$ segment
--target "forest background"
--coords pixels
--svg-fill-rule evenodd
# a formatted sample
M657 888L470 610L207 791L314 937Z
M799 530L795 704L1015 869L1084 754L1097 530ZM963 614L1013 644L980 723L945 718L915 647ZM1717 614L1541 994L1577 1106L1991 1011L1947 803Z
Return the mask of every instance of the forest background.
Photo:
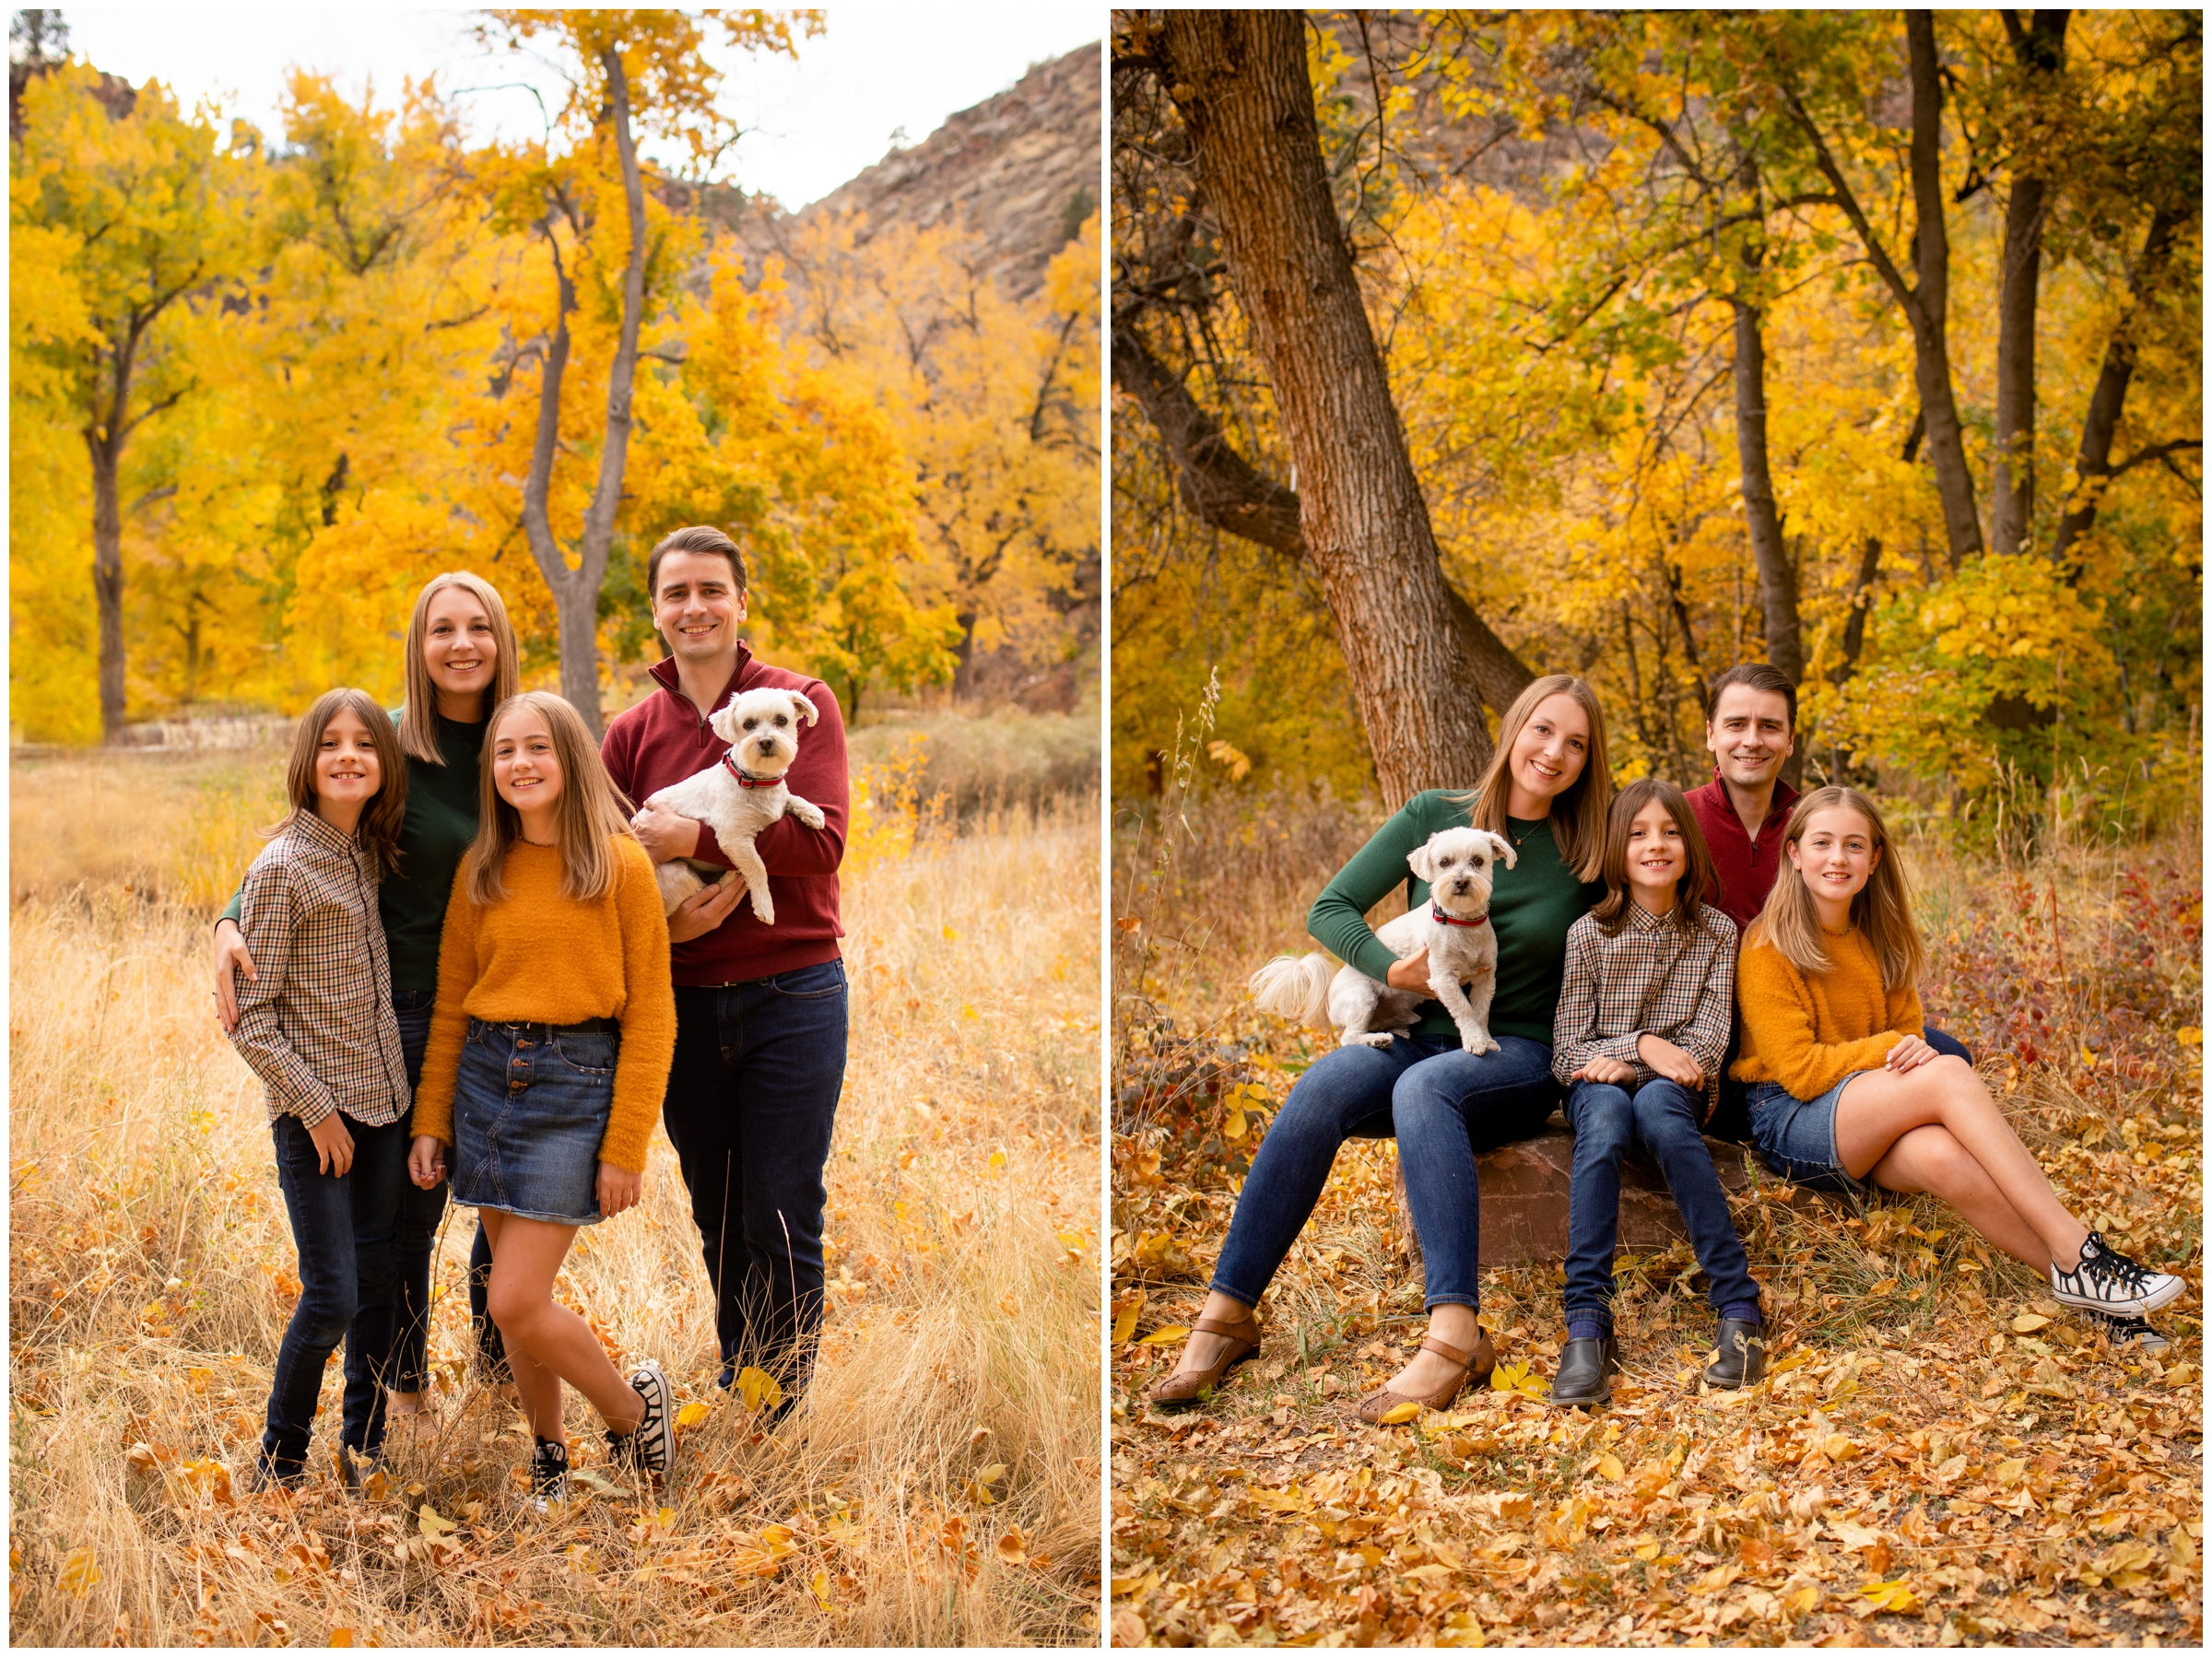
M2194 806L2201 693L2201 20L2191 13L1934 13L1921 54L1898 14L1309 13L1308 67L1329 187L1449 588L1490 640L1488 720L1517 680L1560 669L1590 676L1607 707L1616 770L1700 781L1703 687L1734 661L1771 658L1801 680L1799 765L1809 777L1881 781L1940 817L1994 824L1998 808L2144 825ZM1220 217L1186 119L1208 95L1160 71L1159 13L1117 13L1114 138L1114 790L1130 801L1163 787L1162 759L1218 666L1221 691L1195 781L1398 796L1377 783L1375 703L1362 700L1299 523L1300 499L1279 404L1225 264ZM1463 787L1480 768L1476 751L1446 780Z
M641 590L645 553L668 528L699 521L729 527L752 557L754 649L831 683L852 716L931 688L1066 713L1095 695L1099 597L1098 231L1095 188L1019 205L1058 230L1038 256L1013 258L958 214L872 214L847 191L797 216L717 176L736 128L697 48L706 29L759 53L802 53L821 13L484 13L484 38L567 64L574 94L537 142L473 142L461 105L429 77L349 101L324 75L297 71L272 134L69 59L51 13L17 13L11 81L11 737L40 744L119 740L132 722L295 710L334 682L399 699L399 640L415 590L435 570L468 567L500 586L525 644L525 673L551 682L566 610L571 699L626 706L657 649ZM623 61L619 100L603 60L611 46ZM646 136L681 166L638 154Z

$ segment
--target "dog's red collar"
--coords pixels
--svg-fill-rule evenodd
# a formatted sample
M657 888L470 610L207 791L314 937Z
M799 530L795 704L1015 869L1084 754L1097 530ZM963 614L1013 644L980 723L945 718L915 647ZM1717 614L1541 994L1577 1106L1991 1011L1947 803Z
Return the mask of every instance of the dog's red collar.
M1432 920L1448 925L1468 927L1478 927L1488 924L1489 918L1487 912L1472 920L1464 920L1449 915L1432 901Z
M759 778L747 773L735 763L734 750L730 750L723 756L721 762L741 787L749 789L759 788L771 788L780 785L783 781L781 777L771 778Z

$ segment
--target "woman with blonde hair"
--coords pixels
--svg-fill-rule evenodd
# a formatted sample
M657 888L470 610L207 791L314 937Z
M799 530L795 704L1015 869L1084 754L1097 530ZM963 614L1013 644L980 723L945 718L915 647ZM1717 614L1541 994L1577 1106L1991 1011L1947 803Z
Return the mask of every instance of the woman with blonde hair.
M1855 789L1830 785L1797 800L1783 839L1785 868L1747 932L1736 971L1744 1037L1733 1075L1747 1083L1754 1147L1773 1172L1811 1187L1865 1196L1875 1188L1933 1195L1949 1204L1989 1242L2050 1277L2053 1297L2066 1306L2111 1319L2124 1334L2147 1334L2140 1320L2181 1295L2183 1281L2123 1256L2067 1210L1971 1065L1928 1046L1917 987L1926 956L1912 915L1905 876L1875 804Z
M479 758L489 711L519 687L519 647L501 596L490 583L467 571L446 571L427 581L414 603L405 642L406 701L389 716L404 758L406 807L397 839L398 864L378 891L378 909L391 965L390 1003L397 1019L410 1086L419 1079L436 986L441 934L455 870L477 832L480 793ZM394 1252L397 1279L393 1352L379 1367L394 1416L405 1418L424 1409L432 1253L448 1197L444 1185L418 1191L402 1181ZM236 898L216 926L213 986L226 1030L236 1027L237 984L254 981L258 967L239 928L240 904ZM493 1378L505 1376L496 1331L484 1316L482 1278L491 1258L479 1230L469 1295L478 1333L480 1366Z
M1599 878L1611 790L1602 713L1590 686L1571 675L1539 677L1504 711L1491 760L1472 792L1426 791L1404 805L1321 892L1308 917L1310 934L1347 963L1397 988L1426 990L1427 952L1398 960L1366 923L1366 912L1401 888L1408 907L1429 900L1427 882L1409 876L1408 856L1441 829L1472 826L1501 834L1516 849L1513 867L1496 864L1488 920L1497 938L1497 978L1488 1027L1500 1051L1471 1055L1441 1004L1424 1002L1415 1031L1382 1047L1347 1045L1322 1056L1302 1075L1268 1131L1244 1183L1205 1305L1176 1370L1148 1394L1156 1408L1191 1408L1260 1348L1259 1300L1317 1202L1338 1149L1347 1138L1394 1137L1424 1256L1430 1322L1420 1350L1389 1385L1362 1400L1359 1413L1371 1422L1406 1400L1440 1407L1490 1369L1495 1357L1477 1322L1479 1227L1475 1152L1538 1133L1561 1096L1551 1072L1552 1035L1570 928L1606 890Z
M558 694L531 691L503 701L490 721L478 830L453 887L443 931L430 1040L415 1103L409 1171L421 1190L443 1181L450 1146L454 1201L477 1207L493 1252L487 1298L535 1439L531 1487L539 1506L565 1497L569 1466L563 1422L563 1381L588 1396L606 1426L609 1462L641 1475L665 1475L674 1443L670 1386L650 1359L623 1379L582 1317L554 1301L554 1284L577 1230L635 1205L675 1050L676 1016L668 930L653 870L580 714Z

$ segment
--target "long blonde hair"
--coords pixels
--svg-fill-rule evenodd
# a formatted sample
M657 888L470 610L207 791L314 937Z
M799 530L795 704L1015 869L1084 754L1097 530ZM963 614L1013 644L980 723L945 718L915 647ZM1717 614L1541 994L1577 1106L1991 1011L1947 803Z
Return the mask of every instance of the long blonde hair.
M1909 889L1904 872L1877 808L1867 795L1851 787L1831 785L1807 792L1795 802L1783 839L1783 860L1800 841L1814 812L1848 808L1867 822L1876 856L1867 882L1851 901L1850 922L1865 935L1880 967L1885 991L1916 983L1925 966L1925 950L1911 913ZM1745 941L1765 940L1802 973L1824 973L1832 968L1808 885L1799 870L1787 866L1779 873Z
M510 696L491 714L481 767L479 829L463 861L462 875L470 901L483 907L503 899L502 868L508 851L521 837L520 813L497 793L493 746L500 723L514 711L533 711L544 717L562 778L562 791L557 805L564 894L582 901L595 901L614 890L621 876L618 840L635 838L622 800L581 716L565 699L550 691L534 691Z
M1557 673L1535 679L1513 701L1502 715L1492 757L1476 788L1457 800L1469 805L1472 826L1506 837L1510 784L1507 770L1514 743L1538 706L1550 696L1567 693L1584 710L1589 726L1589 740L1583 770L1574 782L1554 798L1548 818L1560 863L1584 883L1601 876L1612 787L1602 711L1594 690L1582 677Z
M460 587L481 602L490 621L498 654L487 703L496 707L514 696L519 688L519 652L516 638L501 597L488 582L467 571L446 571L430 578L416 599L406 639L406 698L399 723L399 745L408 757L439 766L446 763L437 735L437 689L430 677L426 656L428 613L435 594L449 587Z

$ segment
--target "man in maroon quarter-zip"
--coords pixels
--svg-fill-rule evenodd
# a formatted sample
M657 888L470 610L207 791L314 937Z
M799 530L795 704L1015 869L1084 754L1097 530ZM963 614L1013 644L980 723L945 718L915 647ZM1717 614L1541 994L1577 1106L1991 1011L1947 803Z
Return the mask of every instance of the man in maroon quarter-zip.
M801 691L819 711L785 778L792 793L820 806L826 822L818 831L787 815L759 834L755 845L768 871L776 924L765 926L741 899L742 878L701 891L669 916L678 1031L663 1116L684 1177L715 1299L724 1388L747 1365L768 1370L794 1402L811 1371L823 1309L822 1183L846 1058L847 990L839 942L839 875L850 807L845 736L839 703L821 681L755 660L736 631L746 617L747 573L739 547L719 530L694 526L671 533L653 550L647 569L653 619L671 653L650 671L658 689L610 723L602 747L610 776L634 803L720 761L729 746L710 728L708 716L742 691L764 687ZM685 856L727 869L730 861L703 824L664 809L641 810L633 824L656 863Z

